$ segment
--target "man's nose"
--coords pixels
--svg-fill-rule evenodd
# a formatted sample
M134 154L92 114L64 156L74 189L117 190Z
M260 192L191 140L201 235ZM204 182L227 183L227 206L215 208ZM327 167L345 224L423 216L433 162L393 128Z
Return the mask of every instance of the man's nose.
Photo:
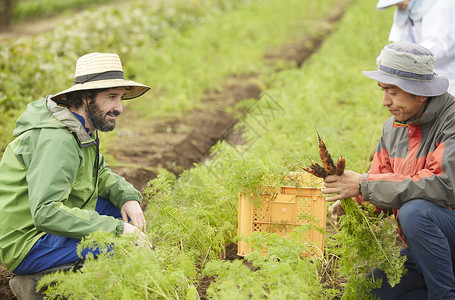
M384 92L383 97L382 105L384 106L388 106L392 104L392 102L390 97L387 92Z
M123 112L122 100L120 99L118 100L117 100L115 104L114 109L120 113Z

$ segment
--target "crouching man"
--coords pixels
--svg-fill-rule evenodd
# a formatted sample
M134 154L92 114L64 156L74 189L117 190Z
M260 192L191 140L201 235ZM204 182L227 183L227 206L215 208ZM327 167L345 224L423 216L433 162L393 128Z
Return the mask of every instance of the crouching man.
M416 44L400 42L387 45L381 52L379 70L363 72L366 76L376 81L383 93L382 103L392 115L384 124L381 137L368 173L360 174L347 170L342 176L327 176L323 193L337 195L328 197L326 201L338 201L329 208L336 220L343 212L339 199L362 195L363 200L372 203L380 210L392 210L399 223L401 235L409 246L403 249L401 255L405 255L407 272L399 284L391 288L383 271L376 268L373 272L374 278L383 280L381 288L373 290L372 294L380 299L455 299L455 277L454 273L455 251L455 205L455 98L447 92L449 84L447 79L434 73L435 58L429 50Z
M121 101L139 97L149 90L148 86L124 79L120 58L116 54L102 53L89 53L79 58L76 64L74 85L66 90L31 103L18 119L13 134L15 138L7 147L0 163L0 260L7 269L16 275L10 282L11 288L19 299L34 299L41 296L35 294L34 287L29 285L31 274L39 274L63 265L72 265L80 259L75 249L82 238L93 232L101 230L118 235L136 232L145 240L146 221L140 205L142 194L123 178L107 169L99 150L98 131L112 131L115 127L117 118L123 110ZM84 250L83 257L89 252Z

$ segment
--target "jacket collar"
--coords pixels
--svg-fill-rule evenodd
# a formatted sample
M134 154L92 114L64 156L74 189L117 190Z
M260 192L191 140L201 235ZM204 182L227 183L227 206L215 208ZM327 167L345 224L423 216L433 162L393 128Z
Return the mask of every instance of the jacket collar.
M408 123L421 127L427 124L432 123L435 119L439 117L440 114L444 112L445 108L449 102L454 102L455 98L447 92L439 96L432 97L427 100L428 102L426 106L424 111L419 118L409 121Z
M59 105L55 102L54 102L49 95L46 99L46 105L49 111L53 116L55 118L65 124L73 135L75 136L78 142L81 147L85 147L90 146L96 144L96 139L97 133L96 131L92 138L86 131L83 125L73 113L67 108Z

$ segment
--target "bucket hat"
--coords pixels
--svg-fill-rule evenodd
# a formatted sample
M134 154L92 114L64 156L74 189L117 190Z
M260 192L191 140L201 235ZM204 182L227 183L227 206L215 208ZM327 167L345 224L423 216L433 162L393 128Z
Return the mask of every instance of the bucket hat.
M109 53L89 53L82 56L77 60L75 71L75 77L73 86L52 96L53 99L66 100L66 94L77 91L90 90L95 89L125 87L126 91L122 99L127 100L141 96L151 88L147 86L130 80L125 80L121 62L119 57L117 54Z
M377 9L384 9L391 6L399 3L403 1L404 0L379 0L377 4Z
M379 59L378 71L363 71L363 75L382 83L394 85L411 94L430 97L440 95L447 91L449 84L448 79L442 76L438 76L434 71L435 56L429 50L417 44L405 42L397 42L386 45L381 52Z

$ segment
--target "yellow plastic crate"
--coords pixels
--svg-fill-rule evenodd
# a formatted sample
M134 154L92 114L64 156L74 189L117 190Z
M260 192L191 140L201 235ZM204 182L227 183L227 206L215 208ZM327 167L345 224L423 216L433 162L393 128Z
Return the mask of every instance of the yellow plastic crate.
M238 232L242 237L246 237L254 231L276 233L283 236L286 235L296 227L304 224L305 220L299 217L302 215L311 216L317 221L316 225L325 230L326 220L326 202L320 187L305 187L281 186L279 193L270 193L265 186L264 191L260 196L259 205L255 206L249 196L240 195L239 200ZM311 241L319 250L315 249L315 254L320 257L323 253L324 245L324 235L316 229L310 229L307 234L307 241ZM251 247L243 240L238 241L238 256L244 256L251 252Z

